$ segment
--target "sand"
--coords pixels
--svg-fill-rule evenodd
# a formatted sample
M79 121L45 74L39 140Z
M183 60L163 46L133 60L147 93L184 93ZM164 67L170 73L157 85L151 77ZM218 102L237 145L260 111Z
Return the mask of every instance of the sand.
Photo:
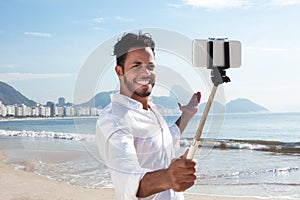
M35 174L31 172L30 167L25 169L24 171L19 170L15 170L14 166L6 164L4 164L3 159L5 158L3 153L0 151L0 199L3 200L97 200L109 200L114 199L114 192L112 188L105 188L93 189L70 185L64 182L52 180L46 177ZM185 194L185 199L188 200L251 200L268 199L266 198L243 197L221 196L197 195L195 194Z

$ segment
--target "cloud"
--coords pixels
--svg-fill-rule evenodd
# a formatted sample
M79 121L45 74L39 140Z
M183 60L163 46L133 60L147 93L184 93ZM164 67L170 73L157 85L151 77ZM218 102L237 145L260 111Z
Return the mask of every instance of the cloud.
M48 33L36 32L24 32L25 35L29 35L37 37L42 37L47 38L52 37L52 34Z
M236 7L243 8L248 8L251 4L249 1L245 0L183 0L183 2L181 2L185 5L190 6L197 8L214 9L220 9ZM177 5L176 5L177 7L179 6Z
M119 16L114 16L112 17L100 17L94 18L93 17L92 22L95 23L99 24L109 20L115 20L125 22L130 22L135 21L131 18L127 18Z
M267 3L267 5L272 6L291 6L300 4L300 0L271 0L271 1Z
M104 23L102 22L113 21L130 22L135 21L131 18L127 18L119 16L115 16L111 17L103 17L95 18L92 20L93 26L93 30L99 31L103 31L108 29L99 26L99 24Z
M168 3L167 6L177 8L183 7L185 5L181 4Z
M100 17L96 18L95 19L94 17L93 22L98 23L102 23L104 20L104 18Z
M130 22L135 21L131 18L127 18L119 16L115 16L113 19L120 21L126 22Z
M106 28L98 27L99 26L95 26L94 25L93 30L99 31L103 31L108 30Z
M0 80L1 80L5 82L10 82L25 81L29 80L46 79L64 78L69 77L73 75L69 73L65 73L47 74L43 74L25 73L0 73Z
M5 65L0 65L0 68L10 68L8 69L16 68L16 65L12 64L3 64Z
M275 6L287 6L300 5L300 0L270 0L262 2L258 2L251 0L182 0L182 4L175 4L169 3L168 6L176 8L179 8L185 6L190 6L196 8L212 9L217 10L217 9L234 8L248 8L258 6L266 6L270 7Z

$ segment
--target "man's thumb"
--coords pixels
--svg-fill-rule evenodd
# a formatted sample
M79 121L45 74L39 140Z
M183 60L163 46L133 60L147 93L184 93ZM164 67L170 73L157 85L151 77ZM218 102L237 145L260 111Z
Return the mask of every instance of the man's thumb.
M178 102L179 109L182 110L182 106L180 102Z
M182 158L187 158L188 153L189 149L186 149L185 153L180 157Z

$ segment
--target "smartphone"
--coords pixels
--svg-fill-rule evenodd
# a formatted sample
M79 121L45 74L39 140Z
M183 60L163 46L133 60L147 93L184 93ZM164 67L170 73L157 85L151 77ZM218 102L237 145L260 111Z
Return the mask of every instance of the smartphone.
M199 67L205 67L210 68L214 67L235 68L239 68L241 65L241 41L231 41L226 38L209 38L208 40L204 40L198 39L193 40L192 55L192 61L194 66Z

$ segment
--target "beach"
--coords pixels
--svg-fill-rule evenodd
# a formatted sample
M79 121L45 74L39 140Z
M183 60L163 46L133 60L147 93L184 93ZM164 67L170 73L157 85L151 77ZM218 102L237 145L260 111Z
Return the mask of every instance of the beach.
M0 154L0 199L11 200L80 200L84 199L91 200L107 200L114 199L114 192L112 188L100 188L94 189L77 186L74 186L62 181L52 180L44 176L38 175L31 172L31 166L27 166L22 170L16 170L13 165L9 165L4 163L5 156L1 151ZM240 197L226 196L216 196L192 194L185 194L185 199L188 200L241 200L243 199L248 200L271 199L271 198ZM277 198L278 200L284 198Z
M108 169L101 160L94 137L96 118L79 118L73 119L65 119L15 120L0 121L0 184L0 199L69 199L114 199L114 192ZM197 179L194 186L185 192L185 199L214 199L218 200L237 199L300 199L299 182L300 171L299 166L300 145L299 124L299 113L289 113L287 114L268 114L226 115L226 122L223 132L216 140L208 140L214 143L214 148L207 147L199 148L195 156L197 163ZM178 152L178 157L188 148L194 134L193 125L184 135L181 141L181 146ZM167 117L167 122L172 123L177 117ZM254 128L245 129L245 122ZM191 124L198 124L199 119L195 119ZM208 138L212 135L204 135ZM283 117L286 121L282 122Z

